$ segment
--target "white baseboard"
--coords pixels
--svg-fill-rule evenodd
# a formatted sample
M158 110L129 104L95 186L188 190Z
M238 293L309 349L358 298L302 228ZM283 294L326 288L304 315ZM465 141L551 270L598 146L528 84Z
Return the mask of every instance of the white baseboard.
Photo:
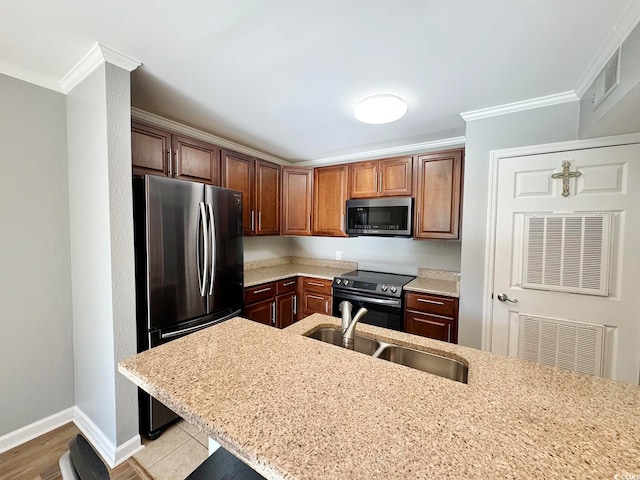
M6 434L0 437L0 454L55 429L73 420L76 407L71 407L62 411Z
M69 422L73 422L102 457L111 469L123 462L143 448L140 436L136 435L117 447L109 440L101 429L77 406L74 406L11 432L0 437L0 454L49 432Z

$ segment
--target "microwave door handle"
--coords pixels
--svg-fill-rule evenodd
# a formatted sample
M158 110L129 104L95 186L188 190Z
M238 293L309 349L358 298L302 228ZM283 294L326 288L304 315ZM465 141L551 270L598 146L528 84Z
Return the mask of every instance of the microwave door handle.
M210 283L209 290L208 294L212 296L215 279L216 257L216 229L214 213L212 205L209 202L207 205L209 213L209 217L211 238L211 264Z

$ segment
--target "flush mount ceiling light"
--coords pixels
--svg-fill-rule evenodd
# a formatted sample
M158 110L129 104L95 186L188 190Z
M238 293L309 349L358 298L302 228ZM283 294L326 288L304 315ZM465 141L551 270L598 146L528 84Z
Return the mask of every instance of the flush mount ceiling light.
M407 106L404 100L396 96L387 94L378 94L366 98L358 103L354 111L355 117L362 122L372 124L382 124L392 122L399 119L404 116L407 111Z

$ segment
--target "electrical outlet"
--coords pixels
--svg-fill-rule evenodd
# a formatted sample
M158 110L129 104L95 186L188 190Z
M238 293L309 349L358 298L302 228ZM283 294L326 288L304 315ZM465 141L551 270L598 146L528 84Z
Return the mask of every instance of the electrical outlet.
M336 251L336 260L341 260L342 258L342 252L340 251Z

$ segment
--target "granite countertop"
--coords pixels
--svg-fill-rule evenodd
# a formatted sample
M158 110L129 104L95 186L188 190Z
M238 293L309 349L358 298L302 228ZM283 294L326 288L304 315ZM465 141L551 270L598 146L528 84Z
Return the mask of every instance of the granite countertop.
M359 334L442 354L465 362L469 367L468 384L459 383L301 336L322 326L338 326L340 319L314 314L282 331L238 317L121 361L118 370L269 479L309 479L548 478L614 478L614 474L640 474L640 391L639 387L362 324L356 329Z
M248 287L279 280L294 276L305 276L333 280L334 277L339 276L350 271L357 269L357 262L336 261L296 257L286 257L268 261L250 262L249 269L245 265L244 280L244 286Z
M459 298L459 290L460 274L456 272L418 268L418 277L404 286L404 290L420 293L434 294Z

